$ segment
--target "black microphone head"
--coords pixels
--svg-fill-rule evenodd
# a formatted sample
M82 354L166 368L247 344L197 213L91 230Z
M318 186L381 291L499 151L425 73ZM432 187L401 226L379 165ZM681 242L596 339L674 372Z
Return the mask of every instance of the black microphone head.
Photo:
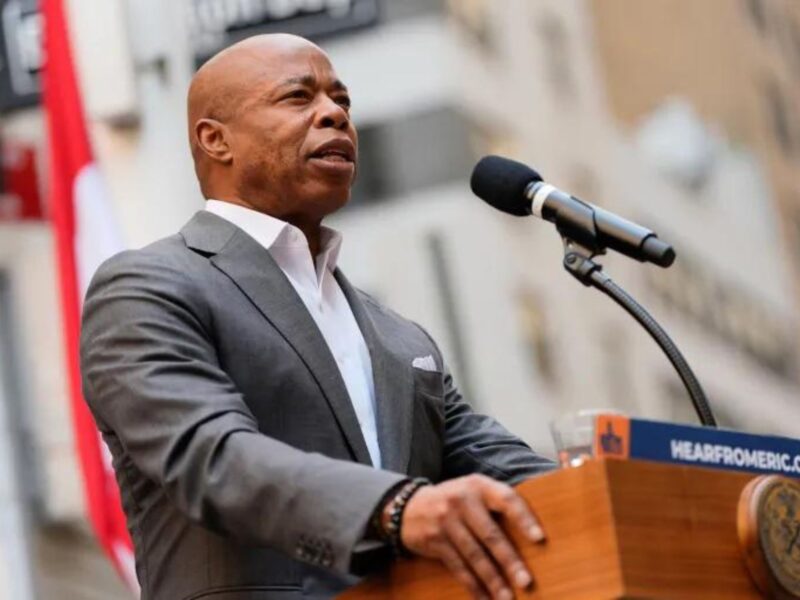
M473 193L497 209L507 213L519 216L527 216L531 214L531 199L526 197L525 190L529 183L542 180L541 176L534 170L520 162L494 155L489 155L481 159L476 165L473 170L470 183Z

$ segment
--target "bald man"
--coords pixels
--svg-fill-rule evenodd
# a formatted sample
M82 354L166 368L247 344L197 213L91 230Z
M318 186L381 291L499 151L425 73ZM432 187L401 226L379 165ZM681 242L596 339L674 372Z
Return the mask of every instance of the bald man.
M357 575L397 555L414 554L441 560L474 596L510 600L532 577L495 517L500 515L535 543L545 536L533 513L509 485L553 466L490 418L475 413L461 397L434 341L425 331L352 286L336 264L342 236L320 223L348 201L357 166L357 134L350 117L350 97L323 50L303 39L285 35L252 37L216 55L197 72L188 94L189 138L201 191L208 202L176 235L112 258L96 274L85 301L81 347L84 393L111 453L136 553L137 572L144 600L253 600L330 597L357 581Z

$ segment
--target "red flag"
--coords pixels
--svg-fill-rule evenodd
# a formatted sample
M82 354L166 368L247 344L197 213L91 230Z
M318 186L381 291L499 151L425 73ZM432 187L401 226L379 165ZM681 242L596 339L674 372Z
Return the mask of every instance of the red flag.
M84 490L89 519L101 545L120 574L134 590L138 589L133 560L133 546L129 536L109 455L81 393L79 353L80 308L85 290L94 271L104 259L122 249L121 239L114 222L101 177L93 158L72 58L63 0L43 0L45 66L43 72L43 92L49 138L50 162L50 187L49 204L54 233L60 287L69 391L74 425L74 435L84 481Z

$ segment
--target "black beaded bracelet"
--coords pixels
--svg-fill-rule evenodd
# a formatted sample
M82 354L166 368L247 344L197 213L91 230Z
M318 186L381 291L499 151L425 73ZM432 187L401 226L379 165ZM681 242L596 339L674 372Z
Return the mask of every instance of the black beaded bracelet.
M403 514L406 506L411 497L422 487L426 485L431 485L430 481L424 478L416 478L403 486L397 494L390 501L390 506L388 522L383 529L385 539L389 544L394 554L397 556L407 557L411 556L407 549L403 546L400 534L400 530Z

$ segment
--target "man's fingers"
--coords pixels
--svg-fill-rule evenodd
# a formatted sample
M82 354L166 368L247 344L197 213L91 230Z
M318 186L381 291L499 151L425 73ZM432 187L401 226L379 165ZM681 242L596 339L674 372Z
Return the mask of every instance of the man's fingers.
M513 498L508 501L506 509L504 513L511 523L516 527L534 543L539 543L545 540L545 534L537 518L522 498L513 491Z
M461 520L453 519L445 526L448 536L467 566L477 575L495 600L513 600L513 593L498 569L483 547L475 538L471 532Z
M486 591L496 600L514 600L513 588L524 590L531 586L532 578L507 532L494 517L499 513L511 527L519 530L534 542L542 541L544 535L535 516L523 499L509 486L480 475L470 475L423 489L411 499L407 507L401 532L406 546L421 555L439 559L470 592L479 596Z
M466 564L454 547L447 543L442 543L436 550L440 559L457 580L464 585L472 596L477 599L486 599L487 595L482 584L478 580Z
M538 543L544 541L545 534L538 520L526 503L510 486L499 482L487 479L482 487L484 500L489 508L493 511L503 514L513 526L517 528L533 542Z
M532 583L531 575L514 547L504 532L490 515L484 506L478 499L467 505L464 515L468 526L483 545L490 551L496 562L502 569L506 576L507 581L511 582L516 588L525 589Z

